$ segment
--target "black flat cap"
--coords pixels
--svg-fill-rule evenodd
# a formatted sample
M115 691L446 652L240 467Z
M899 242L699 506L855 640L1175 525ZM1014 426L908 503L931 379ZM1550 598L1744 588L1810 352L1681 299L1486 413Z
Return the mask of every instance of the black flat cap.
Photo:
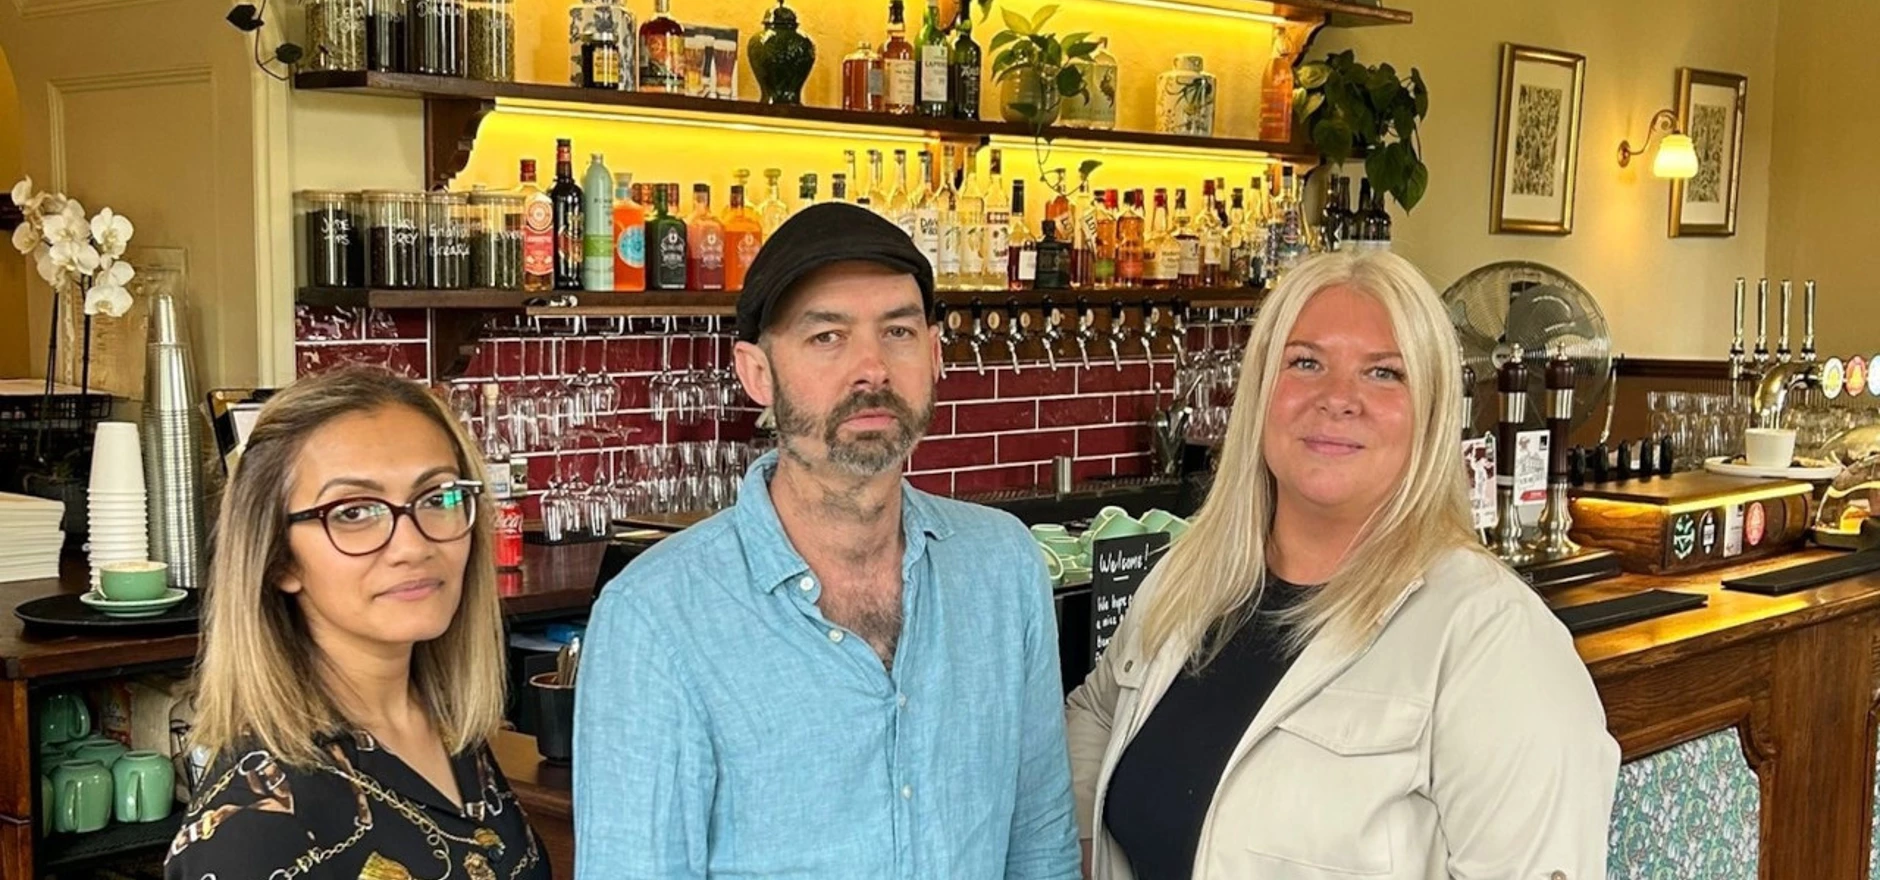
M898 226L864 208L840 201L813 205L796 214L769 235L747 273L737 307L739 339L754 343L783 299L803 277L821 267L837 262L858 261L873 263L914 277L920 288L926 313L932 314L935 275L929 261Z

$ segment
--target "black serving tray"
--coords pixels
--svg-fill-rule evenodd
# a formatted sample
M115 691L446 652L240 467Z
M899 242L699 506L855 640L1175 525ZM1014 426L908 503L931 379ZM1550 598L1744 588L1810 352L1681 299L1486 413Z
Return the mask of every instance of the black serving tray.
M14 615L30 627L51 630L106 632L157 630L194 629L198 624L202 599L197 591L191 590L185 599L158 615L132 618L110 616L83 604L78 593L65 593L25 602L15 608Z

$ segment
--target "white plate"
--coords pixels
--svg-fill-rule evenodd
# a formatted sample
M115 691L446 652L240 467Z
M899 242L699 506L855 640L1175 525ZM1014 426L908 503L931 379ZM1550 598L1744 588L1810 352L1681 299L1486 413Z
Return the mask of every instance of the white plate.
M1802 467L1768 468L1732 463L1729 457L1717 457L1706 460L1705 469L1710 472L1724 475L1769 478L1781 478L1801 480L1830 480L1839 475L1842 469L1838 464L1824 467Z
M79 597L81 602L89 607L114 617L143 617L157 615L186 599L187 592L179 588L167 588L163 595L155 599L134 601L124 601L112 600L95 591L83 593Z

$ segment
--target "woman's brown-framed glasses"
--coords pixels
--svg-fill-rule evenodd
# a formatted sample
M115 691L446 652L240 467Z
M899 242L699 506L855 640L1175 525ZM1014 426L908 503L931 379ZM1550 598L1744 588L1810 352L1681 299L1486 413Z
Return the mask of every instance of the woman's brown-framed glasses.
M476 498L484 486L480 481L454 480L427 490L406 504L400 505L377 497L357 496L339 499L316 507L287 514L288 525L319 520L335 550L350 556L367 556L379 551L389 544L395 532L399 517L408 516L423 538L440 543L458 540L470 532L476 521Z

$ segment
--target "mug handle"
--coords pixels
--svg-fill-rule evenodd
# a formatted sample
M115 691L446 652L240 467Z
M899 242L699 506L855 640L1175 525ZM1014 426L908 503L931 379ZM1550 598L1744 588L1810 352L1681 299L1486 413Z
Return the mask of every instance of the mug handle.
M78 825L78 782L74 779L67 779L60 789L61 799L58 809L60 822L55 822L55 827L64 826L58 830L75 831Z
M73 695L72 704L74 708L73 720L76 728L71 735L73 739L82 739L90 733L92 720L90 715L89 708L83 698Z
M130 818L124 821L139 822L145 821L146 817L143 806L142 790L144 771L134 770L128 775L129 791Z

